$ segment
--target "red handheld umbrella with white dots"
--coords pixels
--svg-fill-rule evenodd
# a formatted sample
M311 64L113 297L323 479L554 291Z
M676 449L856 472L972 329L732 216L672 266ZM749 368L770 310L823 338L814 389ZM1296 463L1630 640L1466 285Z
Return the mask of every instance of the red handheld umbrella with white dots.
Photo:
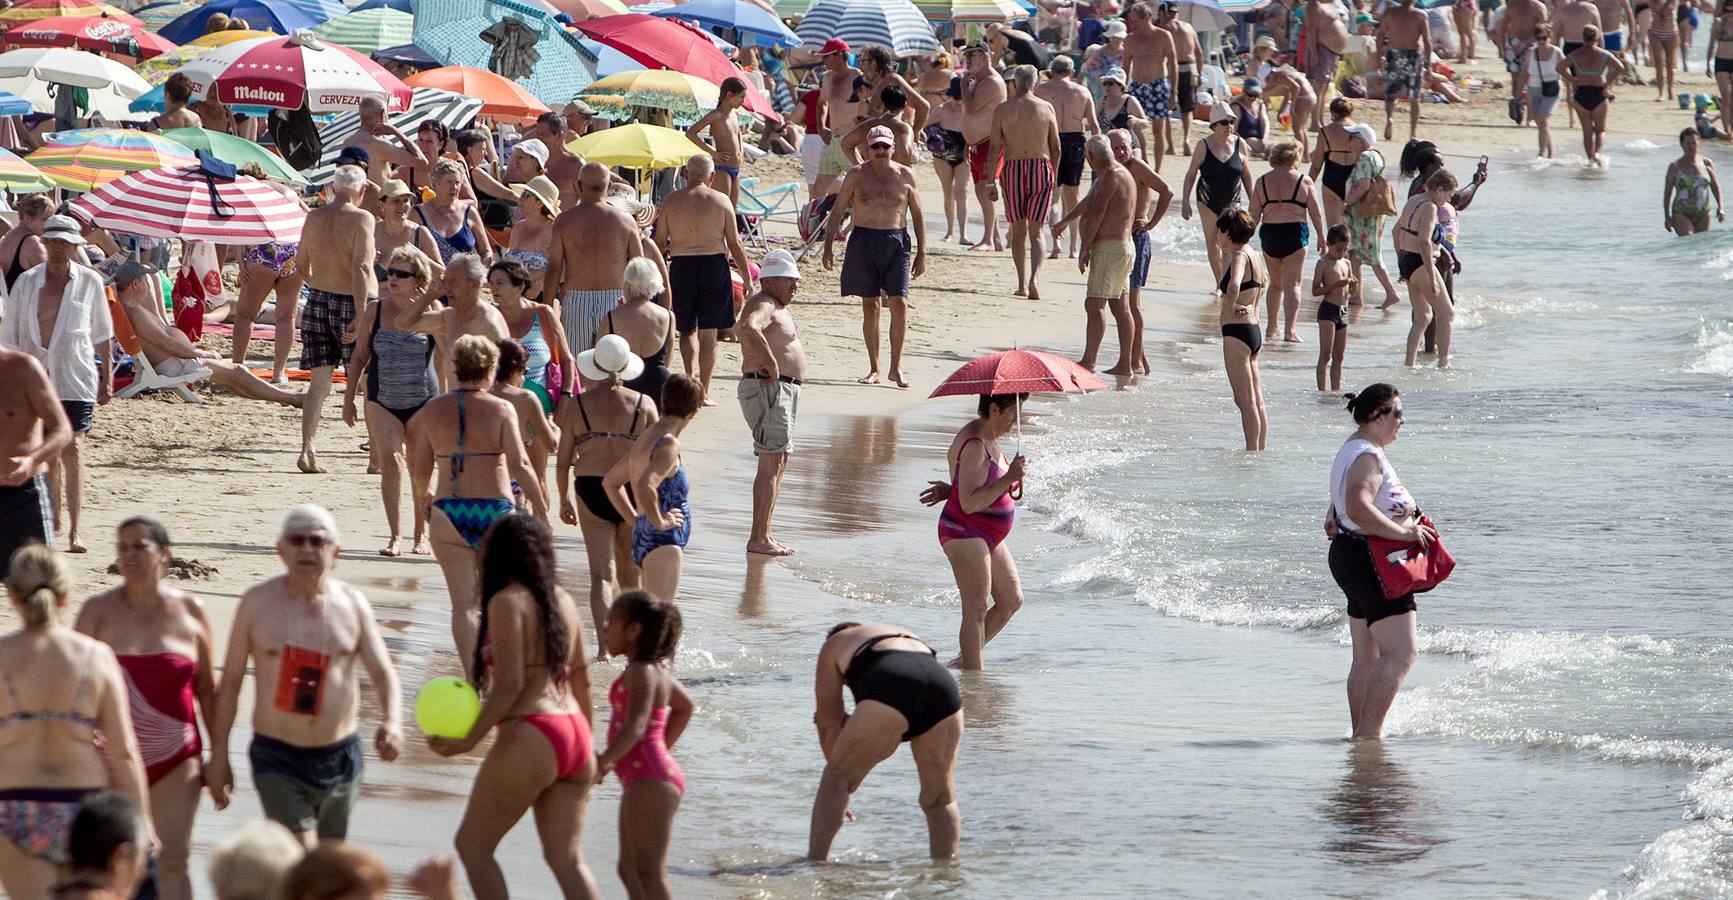
M366 96L383 99L389 112L407 111L413 94L410 88L371 59L345 47L324 43L307 31L299 31L294 35L243 40L212 49L176 70L190 77L198 96L214 95L223 103L296 109L305 101L313 114L355 109Z

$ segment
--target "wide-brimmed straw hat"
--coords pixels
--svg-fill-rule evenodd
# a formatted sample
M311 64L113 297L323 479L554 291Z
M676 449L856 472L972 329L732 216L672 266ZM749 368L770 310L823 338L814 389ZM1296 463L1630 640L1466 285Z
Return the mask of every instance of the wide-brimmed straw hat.
M623 381L631 381L643 373L645 366L644 360L633 352L624 338L617 335L606 335L599 339L595 347L578 354L576 360L578 371L583 377L592 381L606 381L616 375Z
M513 192L520 198L526 194L532 194L541 202L550 217L557 217L561 211L557 186L546 175L538 175L524 183L511 185Z
M633 219L636 226L642 229L653 226L657 211L655 205L637 200L631 188L623 185L615 185L609 189L606 200L626 212Z

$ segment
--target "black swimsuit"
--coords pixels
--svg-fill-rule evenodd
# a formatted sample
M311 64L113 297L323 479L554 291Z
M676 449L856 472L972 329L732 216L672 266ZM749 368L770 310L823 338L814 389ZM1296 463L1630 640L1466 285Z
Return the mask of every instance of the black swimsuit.
M1345 200L1347 184L1354 167L1353 163L1336 163L1329 157L1334 151L1329 143L1327 130L1320 130L1320 140L1323 144L1323 168L1321 174L1321 184L1340 199Z
M1425 263L1425 259L1420 253L1406 250L1398 250L1399 280L1406 282L1413 274L1421 269ZM1399 229L1417 237L1421 233L1409 227L1406 223L1412 219L1412 211L1408 217L1398 224Z
M624 386L650 398L660 405L662 388L671 377L671 373L667 365L667 360L674 323L671 319L666 333L656 353L643 357L644 370L638 377L623 382ZM606 316L607 335L616 334L611 320L612 310Z
M622 524L624 519L614 505L603 484L605 475L578 475L573 477L575 492L588 510L597 517L613 524ZM599 432L592 430L583 406L583 397L581 393L574 398L586 431L576 434L574 447L590 439L600 437L613 437L628 440L636 440L643 401L641 395L636 406L630 433Z
M1262 334L1257 325L1253 323L1229 323L1221 325L1221 332L1224 338L1232 337L1244 343L1250 350L1251 355L1255 356L1259 353L1263 339ZM1241 282L1239 289L1242 293L1250 289L1262 287L1263 283L1256 280L1251 260L1248 256L1246 263L1247 267L1246 280ZM1230 260L1218 284L1220 290L1224 295L1232 273L1232 261Z
M1305 250L1309 236L1308 227L1305 222L1274 223L1266 221L1260 225L1259 235L1263 251L1270 258L1279 260ZM1291 198L1280 200L1270 200L1264 179L1258 182L1258 190L1263 194L1265 207L1281 203L1287 203L1300 207L1303 211L1309 209L1309 195L1305 201L1300 200L1304 180L1302 175L1296 182Z
M12 261L7 266L5 270L5 288L9 291L17 284L18 278L28 269L21 263L21 255L23 238L14 248Z
M879 650L873 646L886 639L899 638L917 639L907 634L883 634L867 639L857 648L844 674L844 683L849 687L857 705L869 700L885 704L904 716L909 726L900 740L906 742L925 733L962 708L960 691L953 675L937 660L935 651Z
M1233 140L1233 152L1226 161L1219 159L1205 141L1204 148L1204 157L1200 165L1197 198L1202 205L1218 216L1240 201L1245 165L1240 152L1240 139Z

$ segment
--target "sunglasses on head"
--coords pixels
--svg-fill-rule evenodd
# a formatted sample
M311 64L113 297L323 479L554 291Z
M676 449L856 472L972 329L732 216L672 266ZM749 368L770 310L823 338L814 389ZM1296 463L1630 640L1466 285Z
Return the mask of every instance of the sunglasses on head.
M416 277L417 273L411 270L388 269L388 275L395 278L412 279Z
M323 534L306 534L288 534L283 536L283 541L293 547L310 547L314 549L322 549L331 541Z

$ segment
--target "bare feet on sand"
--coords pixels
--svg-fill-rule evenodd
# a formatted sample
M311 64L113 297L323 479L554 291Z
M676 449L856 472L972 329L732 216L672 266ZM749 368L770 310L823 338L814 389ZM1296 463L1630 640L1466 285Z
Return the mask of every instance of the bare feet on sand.
M881 380L879 372L875 369L857 379L857 383L865 385L879 384Z
M399 542L397 537L393 536L388 542L386 546L378 551L380 556L385 557L393 558L402 556L399 547Z
M996 237L991 239L985 238L981 241L968 247L969 251L974 252L978 251L983 252L1002 252L1004 248L1002 243Z
M1029 292L1022 284L1019 284L1013 293L1014 296L1021 297L1028 296Z
M746 549L749 554L754 554L779 557L797 555L797 551L772 539L768 539L764 541L753 541L749 542Z
M425 537L415 539L411 552L413 554L423 556L431 555L431 549Z
M1290 333L1284 336L1283 341L1287 343L1301 343L1304 341L1298 334Z
M297 460L297 467L303 474L323 474L327 471L318 465L316 454L309 450L304 450Z
M892 368L888 374L889 382L899 388L905 389L909 386L908 382L898 369Z
M83 544L78 535L69 535L67 552L75 554L83 554L88 552L88 548Z
M1119 376L1128 376L1134 374L1130 368L1123 365L1118 365L1105 371L1104 374Z
M1040 297L1038 285L1031 281L1028 287L1027 295L1030 300L1039 300Z

